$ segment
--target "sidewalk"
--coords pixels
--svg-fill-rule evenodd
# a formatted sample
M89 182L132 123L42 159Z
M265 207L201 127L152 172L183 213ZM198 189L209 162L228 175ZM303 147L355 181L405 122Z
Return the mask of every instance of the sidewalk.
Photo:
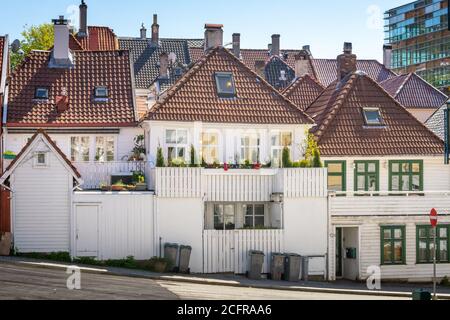
M390 283L382 283L382 291L369 291L364 283L348 281L345 280L333 282L320 282L312 281L306 282L302 281L294 283L283 281L261 280L251 280L244 277L230 274L210 275L189 275L161 274L148 271L109 267L99 267L40 260L31 259L20 257L0 257L0 262L17 264L38 267L64 270L70 265L76 265L84 272L143 278L162 281L169 281L228 286L278 290L287 290L309 292L368 295L381 296L410 297L413 290L422 288L427 290L432 291L432 284ZM443 299L450 300L450 287L438 287L439 298Z

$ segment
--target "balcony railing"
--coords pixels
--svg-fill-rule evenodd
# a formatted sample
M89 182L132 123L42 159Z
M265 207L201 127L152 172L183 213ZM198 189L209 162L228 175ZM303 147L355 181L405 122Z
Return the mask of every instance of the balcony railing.
M147 163L145 162L122 162L74 162L73 164L78 170L82 177L84 183L81 187L86 190L99 189L102 184L111 185L111 175L125 175L130 174L136 171L140 171L145 172Z

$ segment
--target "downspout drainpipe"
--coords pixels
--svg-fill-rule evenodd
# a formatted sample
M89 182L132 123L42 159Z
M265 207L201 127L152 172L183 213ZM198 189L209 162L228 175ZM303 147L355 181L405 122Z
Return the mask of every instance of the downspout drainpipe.
M450 116L450 100L446 102L446 106L447 106L444 112L444 128L445 134L444 132L445 146L445 157L444 162L447 166L449 164L450 150L450 122L449 124Z

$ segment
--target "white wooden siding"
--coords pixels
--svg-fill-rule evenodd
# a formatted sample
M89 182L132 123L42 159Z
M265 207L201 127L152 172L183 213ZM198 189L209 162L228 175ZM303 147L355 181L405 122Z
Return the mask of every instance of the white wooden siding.
M198 198L202 197L201 173L201 169L197 168L156 168L155 181L155 190L158 197L165 198Z
M310 169L284 169L284 188L285 198L319 197L327 197L327 168L312 168Z
M33 162L32 152L19 164L11 177L11 185L13 189L13 222L14 246L21 252L69 252L70 242L70 200L72 176L55 155L51 152L47 153L49 166L45 168L33 168ZM48 149L42 141L35 148L41 150Z
M236 274L244 274L248 271L249 263L249 252L253 250L261 251L265 253L263 268L263 273L270 273L270 263L272 253L284 252L284 230L237 230L227 231L205 230L203 236L204 246L204 273L214 273L233 272Z
M97 258L101 260L114 259L122 259L132 255L137 260L149 259L155 255L154 248L153 194L148 192L118 193L84 192L75 192L73 203L75 219L77 214L77 208L84 206L93 206L99 208L98 254Z

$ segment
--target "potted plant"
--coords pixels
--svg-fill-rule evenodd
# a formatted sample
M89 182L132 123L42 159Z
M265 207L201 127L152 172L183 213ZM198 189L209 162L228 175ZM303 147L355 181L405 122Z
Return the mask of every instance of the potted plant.
M261 164L259 163L257 163L253 165L253 168L256 170L260 170L261 168Z
M153 257L150 261L152 266L153 271L159 273L164 273L167 268L168 263L166 259L157 257Z
M101 183L100 186L101 191L107 192L105 191L111 191L111 187L109 186L105 183Z
M146 191L147 189L147 185L145 181L145 177L144 173L140 172L135 172L133 176L133 180L135 184L135 190L138 191Z
M16 156L17 155L13 152L8 150L9 151L5 151L3 155L3 158L6 160L14 160Z
M112 186L112 191L122 191L126 189L126 185L124 184L122 180L119 181L113 185Z
M141 161L145 160L146 149L145 146L145 139L144 135L139 135L134 138L134 141L135 145L132 151L132 155L129 159L129 161Z

